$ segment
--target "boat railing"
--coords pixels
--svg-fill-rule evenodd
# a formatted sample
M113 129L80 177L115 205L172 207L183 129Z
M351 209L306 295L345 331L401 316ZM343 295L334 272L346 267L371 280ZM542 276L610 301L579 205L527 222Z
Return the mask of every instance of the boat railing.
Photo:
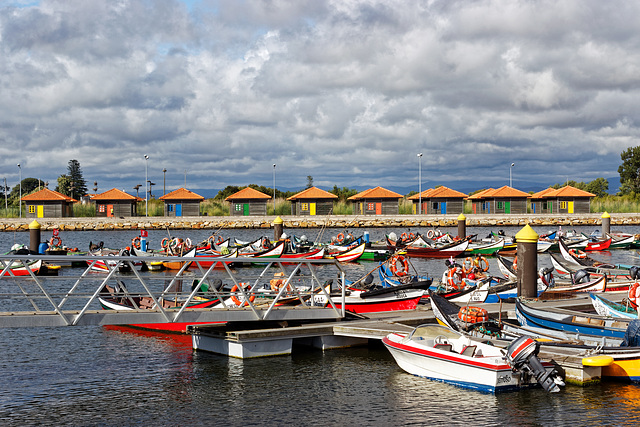
M338 261L329 259L311 260L292 258L266 258L240 257L229 259L202 256L190 257L155 256L29 255L0 255L0 327L29 326L61 326L181 322L196 322L339 319L344 317L345 271ZM154 271L146 266L152 262L182 263L177 270ZM334 290L341 289L342 303L335 303L336 297L328 298L331 291L328 281L337 280ZM105 310L101 299L121 301L122 308ZM328 303L315 307L313 295L324 294ZM73 267L53 268L71 263ZM42 263L38 271L38 262Z

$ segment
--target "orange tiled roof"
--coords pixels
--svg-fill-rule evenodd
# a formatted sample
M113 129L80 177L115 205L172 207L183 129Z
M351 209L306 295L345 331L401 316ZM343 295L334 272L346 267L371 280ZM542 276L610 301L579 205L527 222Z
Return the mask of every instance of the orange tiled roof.
M496 198L517 197L523 197L528 198L530 195L524 192L505 185L505 186L499 188L487 193L482 196L484 198Z
M548 194L555 191L556 190L550 187L548 188L533 194L529 196L532 199L539 199L546 198Z
M130 195L121 190L115 188L96 195L91 198L93 200L119 200L140 201L144 199Z
M160 200L199 200L201 201L205 199L204 197L184 188L179 188L163 196L159 197Z
M266 194L254 189L250 187L246 187L224 199L225 201L238 200L248 200L252 199L256 200L263 199L271 199L272 197Z
M485 197L488 194L494 191L493 187L492 188L486 189L474 194L468 197L468 199L473 200L481 199Z
M304 190L286 199L290 201L301 199L336 199L339 197L334 194L318 188L316 187L311 187Z
M423 199L429 197L429 194L435 189L430 188L426 190L424 190L421 194L419 193L418 193L407 198L407 200L419 200L421 196Z
M374 188L364 191L356 195L349 198L348 200L371 199L384 199L382 198L391 199L399 199L403 197L403 196L397 193L379 186Z
M468 197L467 195L463 193L449 188L444 186L441 186L434 189L428 189L422 193L422 198L462 198L464 199ZM408 198L408 200L418 200L420 197L419 193Z
M59 201L76 202L78 201L68 196L52 190L49 190L48 188L44 188L41 190L36 192L23 197L22 197L21 201Z
M585 191L579 189L572 186L566 186L561 188L547 194L546 197L595 197L595 194Z

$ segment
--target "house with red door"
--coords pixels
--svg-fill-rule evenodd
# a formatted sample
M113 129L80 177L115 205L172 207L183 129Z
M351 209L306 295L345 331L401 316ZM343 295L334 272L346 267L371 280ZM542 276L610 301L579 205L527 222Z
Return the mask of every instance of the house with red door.
M374 188L363 191L346 199L353 203L353 213L357 215L395 215L399 214L399 201L404 197L395 192L378 186Z
M458 214L463 213L465 201L468 198L466 194L449 188L444 186L440 186L434 189L429 189L417 194L411 196L406 199L413 201L413 214L420 212L423 214ZM419 210L420 204L422 204Z
M531 213L567 214L578 213L590 213L590 199L596 196L594 194L568 185L559 189L548 188L530 196L530 201Z
M137 216L137 202L144 200L138 197L130 195L124 191L115 188L96 195L90 199L96 204L96 217L128 217Z

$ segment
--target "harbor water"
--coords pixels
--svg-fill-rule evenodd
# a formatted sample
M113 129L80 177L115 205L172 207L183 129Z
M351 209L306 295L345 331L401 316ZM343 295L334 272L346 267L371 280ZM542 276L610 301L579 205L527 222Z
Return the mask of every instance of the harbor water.
M113 326L109 327L0 328L0 425L238 425L469 425L636 425L640 425L640 385L606 382L585 387L567 386L560 393L548 394L540 389L494 395L475 392L409 375L399 368L387 350L378 341L362 347L324 351L301 347L288 356L241 360L193 350L190 336L161 334ZM119 248L129 245L135 233L131 231L77 232L65 231L60 234L65 245L87 250L90 242L104 242L104 247ZM636 250L617 250L592 254L594 258L611 263L640 264ZM411 261L421 274L439 278L445 268L444 260L415 260ZM273 230L221 230L222 236L250 240L265 235L272 238ZM0 233L0 245L8 250L15 243L29 244L29 234L24 233ZM170 230L170 236L202 241L213 233L209 230ZM387 232L427 232L426 228L404 229L368 229L371 242L382 240ZM355 279L373 269L374 263L362 262L347 266L348 279ZM154 230L149 232L150 247L156 248L169 231ZM321 230L284 230L316 241ZM467 228L468 234L485 235L498 229ZM325 230L320 240L325 241L342 230ZM539 266L549 266L548 255L539 255ZM638 227L614 227L626 232L639 233ZM495 260L490 259L490 273L499 274ZM505 228L506 235L514 235L519 229ZM591 233L595 228L581 227L576 230ZM365 230L348 230L357 236ZM456 229L441 229L454 235ZM42 233L43 241L52 236ZM550 230L535 229L540 234Z

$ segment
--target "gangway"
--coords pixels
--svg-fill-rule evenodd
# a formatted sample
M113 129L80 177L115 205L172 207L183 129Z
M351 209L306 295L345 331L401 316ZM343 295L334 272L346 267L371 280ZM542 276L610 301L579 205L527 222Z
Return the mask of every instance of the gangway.
M239 257L226 260L213 256L182 257L162 256L144 257L129 256L57 255L0 255L0 327L36 327L137 324L181 322L194 322L325 320L344 318L345 271L337 261L329 259L311 260L292 258L267 258ZM58 275L40 275L29 268L34 262L68 264L70 259L87 267L60 268ZM104 310L99 300L106 296L117 296L130 305L126 309ZM184 262L178 270L154 271L144 267L150 265L150 260L157 262ZM188 308L191 304L204 299L217 300L215 306L208 308ZM313 295L324 294L330 303L315 307ZM340 289L341 304L336 304L328 282L337 280L333 287L334 291ZM13 272L19 267L27 268L26 274L20 276ZM270 284L274 278L274 271L280 274L275 287ZM136 303L143 300L152 301L146 308ZM100 264L105 269L99 273L95 271ZM238 265L251 265L254 267L234 267Z

